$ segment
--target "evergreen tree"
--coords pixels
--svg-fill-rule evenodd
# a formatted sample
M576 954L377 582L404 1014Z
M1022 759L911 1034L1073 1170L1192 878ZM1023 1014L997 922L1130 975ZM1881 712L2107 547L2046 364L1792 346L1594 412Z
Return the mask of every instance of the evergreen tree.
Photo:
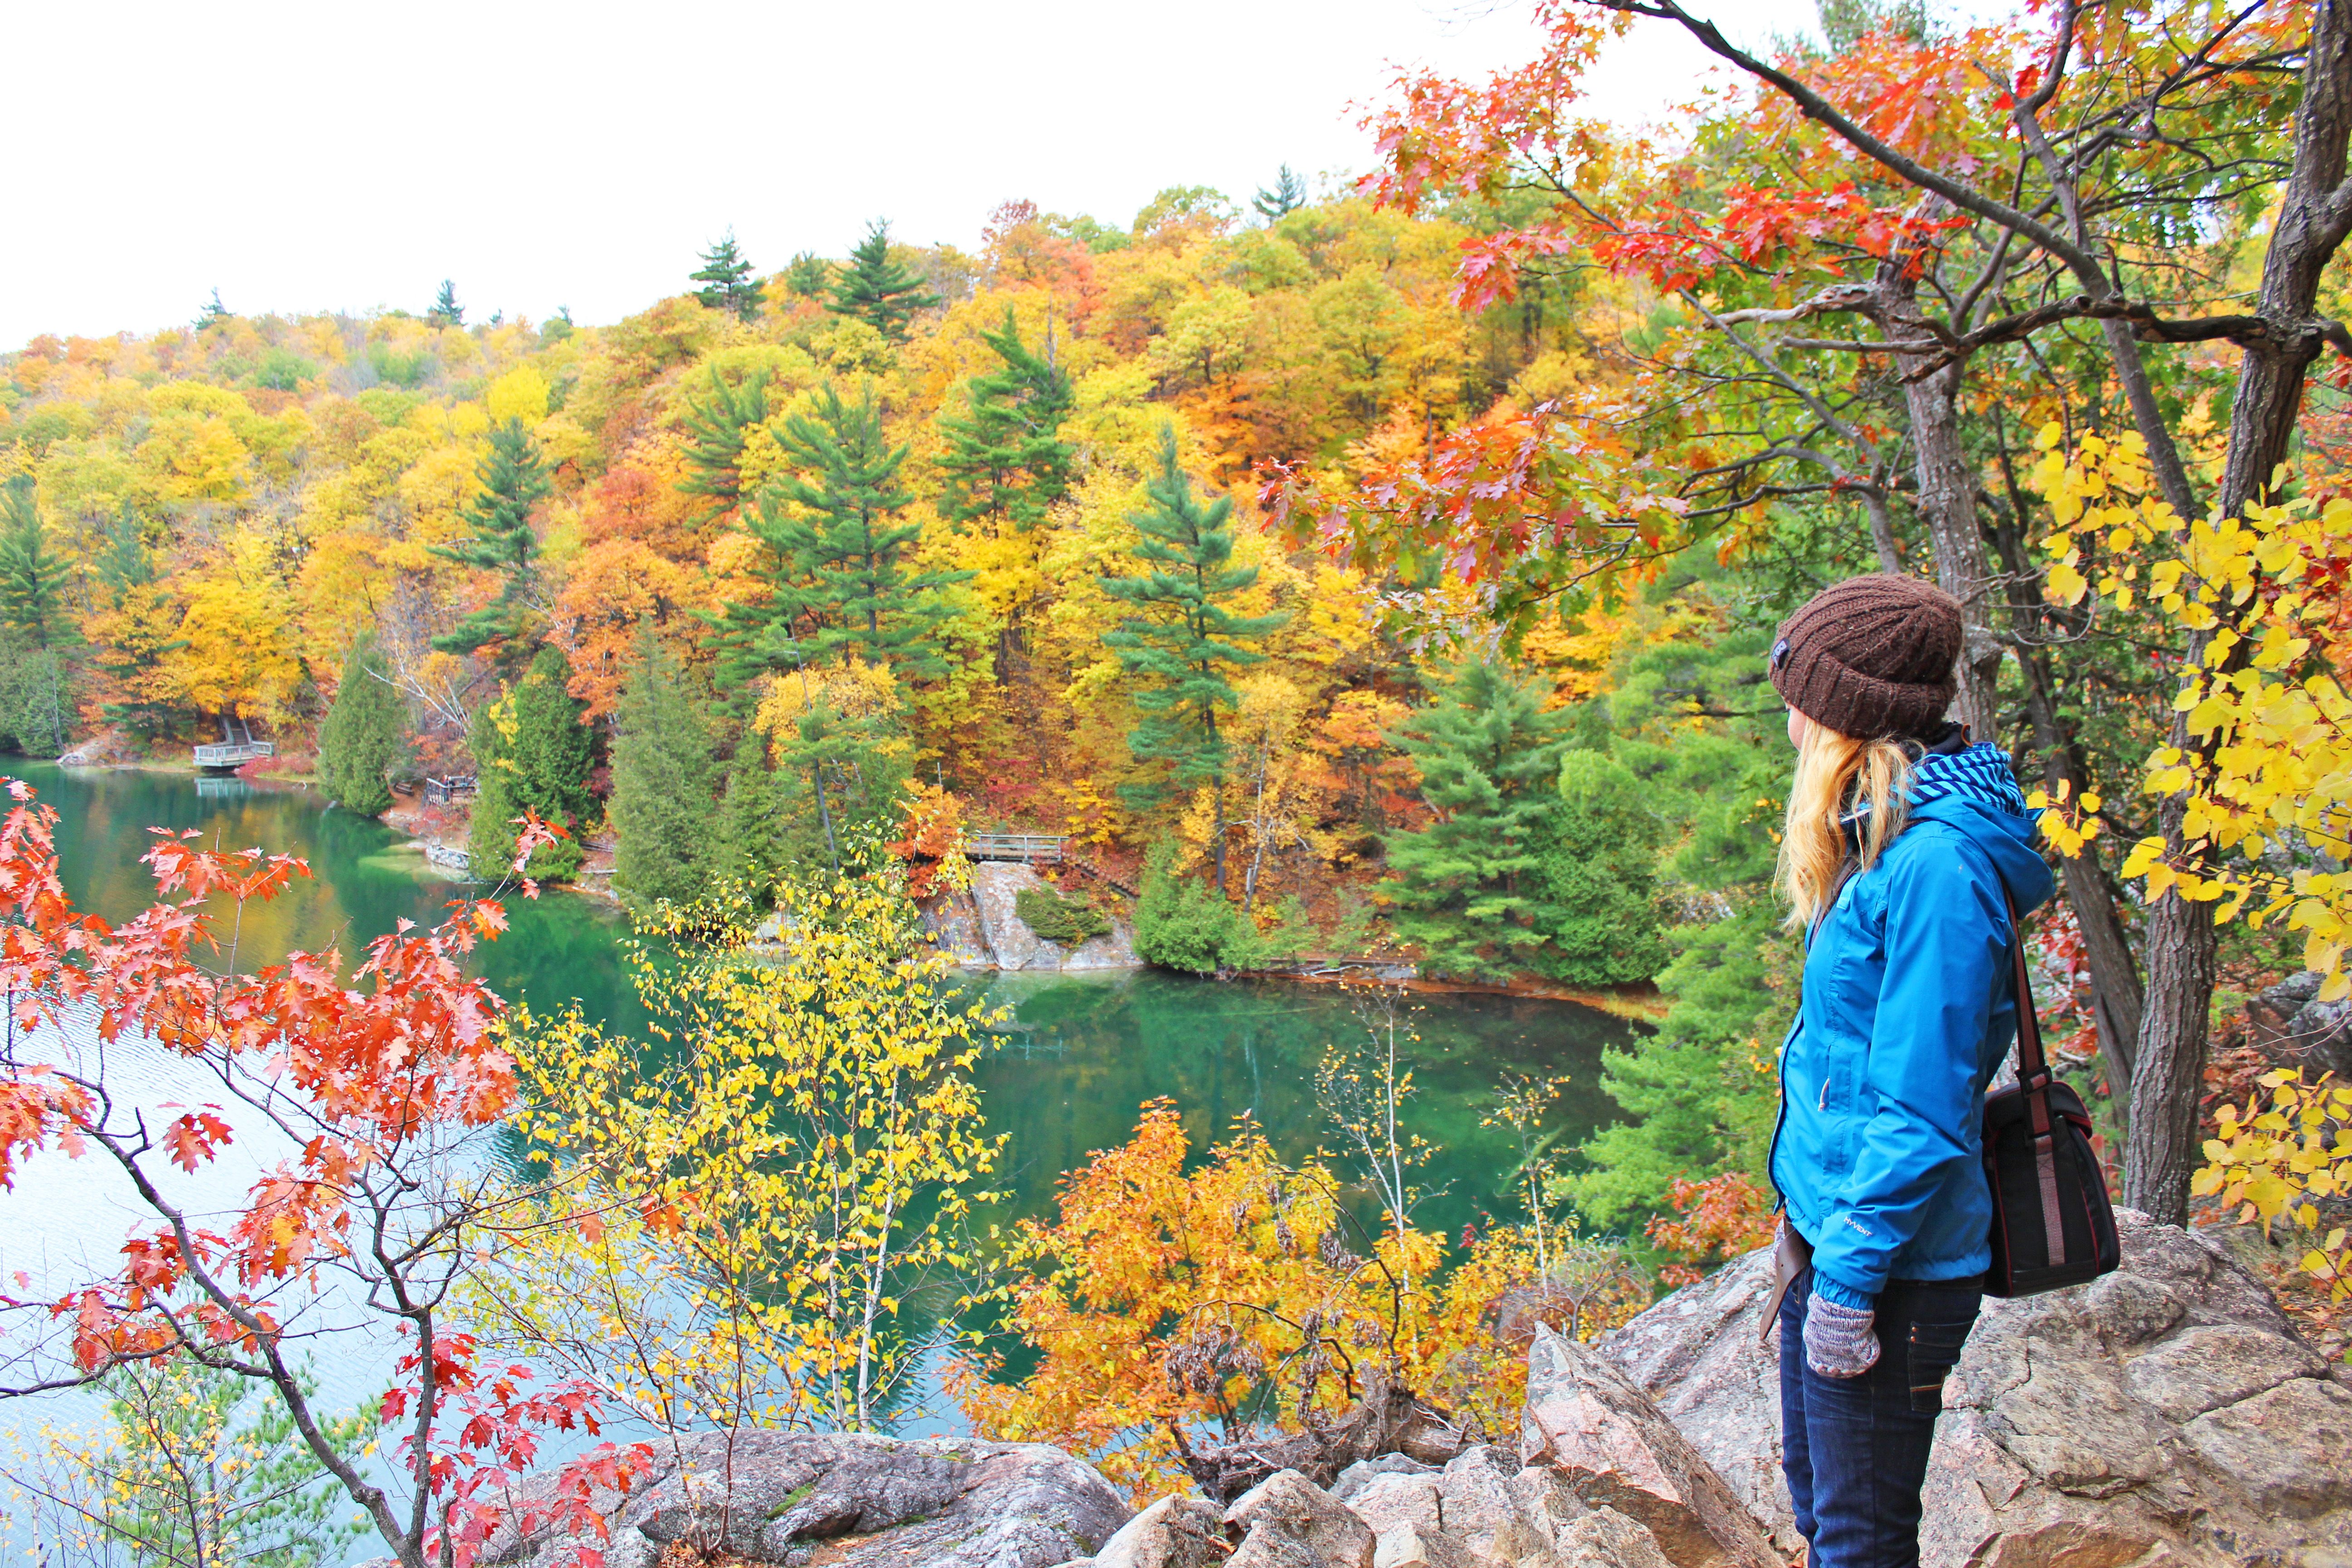
M688 903L709 885L714 849L712 782L715 765L709 732L689 700L677 660L661 646L648 621L642 623L639 660L621 693L612 748L612 792L609 811L616 839L615 893L634 910L659 900Z
M1153 846L1148 858L1134 914L1133 951L1143 963L1193 973L1213 974L1245 963L1255 954L1257 932L1251 920L1219 892L1175 874L1172 866L1174 846L1164 841Z
M151 555L145 544L143 530L129 497L121 500L115 522L109 529L95 563L100 581L118 605L128 590L152 583L155 575Z
M1161 473L1146 486L1150 506L1129 518L1139 536L1132 553L1150 569L1142 576L1102 578L1104 594L1139 611L1102 637L1129 675L1141 678L1132 698L1144 717L1128 740L1139 761L1164 763L1178 788L1212 785L1215 800L1214 881L1220 894L1225 888L1224 782L1228 751L1219 728L1219 714L1239 705L1226 673L1260 661L1265 655L1242 645L1265 637L1287 620L1284 614L1244 617L1223 604L1255 583L1257 568L1232 566L1231 498L1202 505L1180 465L1173 426L1162 428ZM1157 791L1127 789L1130 798L1140 804Z
M783 275L784 287L796 297L814 299L830 291L833 277L833 265L812 252L803 251L794 255L788 263Z
M216 287L212 290L210 299L194 322L195 331L201 331L215 326L220 325L232 319L232 313L227 310L221 300L219 290Z
M723 794L717 811L718 830L710 858L711 880L739 880L765 900L786 870L800 859L793 842L794 801L791 777L772 766L764 736L747 731L728 768Z
M552 491L537 444L517 417L491 430L488 450L476 470L482 489L467 504L460 518L471 526L471 536L452 546L433 546L432 553L477 570L499 573L505 580L497 600L468 616L455 630L433 640L433 647L446 652L468 653L492 642L505 641L517 652L530 641L546 608L540 595L531 510Z
M453 280L444 279L440 286L435 303L427 311L425 319L429 325L444 328L462 327L464 323L464 310L456 298Z
M1024 532L1043 523L1052 504L1067 495L1074 448L1059 437L1060 427L1075 409L1069 378L1048 359L1034 355L1021 342L1009 306L1003 329L980 334L1002 363L999 368L973 379L967 387L971 415L963 418L942 416L939 422L948 446L938 464L944 482L940 513L958 525L983 525L992 536L1010 528Z
M587 783L593 761L593 737L580 719L583 705L566 689L570 668L558 648L541 646L521 682L477 712L468 741L478 768L478 789L471 821L468 850L474 877L493 882L509 877L517 842L514 823L528 807L550 823L564 826L572 837L535 850L528 868L529 875L562 880L576 872L583 858L577 837L593 805Z
M1387 841L1395 929L1403 939L1421 944L1430 971L1458 977L1503 980L1538 965L1553 917L1540 874L1544 849L1552 840L1567 717L1543 710L1548 689L1540 680L1521 681L1496 662L1475 661L1459 666L1437 702L1417 713L1398 740L1422 772L1423 799L1437 817L1425 830L1391 834Z
M902 560L921 530L898 517L909 500L898 477L909 448L888 446L870 386L856 405L847 404L830 383L820 391L814 412L792 417L777 439L791 466L744 519L747 530L766 547L770 597L762 605L728 605L719 618L720 682L732 688L761 673L793 669L856 656L909 678L934 674L943 666L935 637L946 611L937 590L969 577L971 573L909 574Z
M750 431L767 422L770 375L763 370L730 387L714 365L711 372L711 396L706 404L688 397L683 423L688 442L683 454L689 472L678 488L687 493L709 497L709 504L696 520L698 527L717 521L741 506L741 463Z
M1648 983L1666 963L1656 903L1657 862L1664 826L1643 783L1618 762L1594 750L1571 750L1562 759L1558 784L1559 801L1547 832L1539 836L1536 880L1548 907L1538 923L1548 945L1537 954L1535 967L1551 978L1582 987Z
M1272 189L1260 188L1252 204L1255 211L1271 224L1305 205L1307 195L1304 181L1285 163L1280 166L1276 182Z
M384 675L374 668L373 638L364 634L354 641L345 658L336 697L320 728L317 771L321 786L331 799L349 811L366 816L381 816L394 802L386 779L400 752L406 715L399 696Z
M12 737L16 750L26 756L54 757L65 751L74 708L70 669L61 653L54 647L34 647L11 639L0 645L0 732Z
M741 257L730 227L722 240L699 255L703 266L689 275L691 279L704 286L696 291L696 298L710 309L730 312L747 322L758 320L763 301L762 290L752 277L752 266Z
M35 500L36 482L32 475L17 473L0 486L0 624L34 648L45 648L68 635L60 590L68 569L65 562L50 550Z
M835 313L865 321L893 343L904 343L908 338L908 323L916 311L940 304L940 297L928 292L920 279L888 256L887 224L877 219L869 228L866 237L852 253L850 263L835 277L830 309Z

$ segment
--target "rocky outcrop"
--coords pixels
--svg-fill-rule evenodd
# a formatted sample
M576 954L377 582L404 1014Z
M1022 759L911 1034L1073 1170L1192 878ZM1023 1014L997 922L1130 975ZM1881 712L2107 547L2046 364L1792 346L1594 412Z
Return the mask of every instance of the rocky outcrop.
M1162 1499L1138 1515L1091 1558L1076 1560L1063 1568L1699 1568L1717 1556L1669 1553L1644 1524L1610 1507L1588 1504L1567 1474L1546 1466L1524 1467L1505 1448L1481 1446L1464 1451L1441 1469L1392 1455L1353 1465L1328 1492L1294 1469L1277 1472L1221 1512L1198 1496Z
M2352 1559L2352 1390L2300 1337L2264 1289L2214 1240L2120 1210L2123 1268L2087 1287L2018 1300L1989 1300L1948 1387L1921 1532L1924 1568L2198 1568L2252 1563L2320 1565ZM1780 1480L1775 1355L1757 1337L1769 1278L1769 1258L1760 1252L1653 1309L1594 1346L1650 1397L1784 1543L1794 1536Z
M1774 1279L1771 1250L1767 1247L1730 1264L1703 1283L1677 1291L1593 1345L1650 1398L1695 1449L1707 1460L1749 1514L1765 1523L1781 1552L1793 1554L1803 1543L1794 1526L1781 1470L1777 1348L1759 1342L1758 1330Z
M2245 1004L2251 1042L2270 1059L2290 1068L2306 1068L2314 1074L2327 1070L2352 1081L2352 1000L2330 1002L2317 1000L2324 978L2315 972L2303 972L2263 990Z
M1696 1568L1778 1568L1780 1559L1767 1532L1704 1455L1618 1367L1589 1348L1538 1323L1530 1347L1520 1455L1529 1465L1543 1464L1560 1475L1588 1505L1610 1507L1647 1526L1672 1562Z
M1010 971L1092 971L1139 967L1129 926L1115 920L1111 932L1066 949L1038 935L1017 914L1016 902L1022 891L1047 886L1034 868L1025 864L984 862L974 865L968 906L955 908L956 900L944 900L948 912L933 915L933 926L942 947L954 951L961 964Z
M1097 1547L1126 1524L1130 1510L1094 1468L1051 1447L745 1430L698 1435L659 1450L654 1466L604 1510L610 1538L603 1546L607 1568L653 1568L671 1542L683 1542L760 1563L870 1568L920 1563L929 1568L1048 1568ZM546 1531L520 1538L509 1531L488 1542L480 1560L490 1567L546 1568L572 1562L574 1545L595 1544ZM552 1479L541 1477L525 1487L549 1488Z

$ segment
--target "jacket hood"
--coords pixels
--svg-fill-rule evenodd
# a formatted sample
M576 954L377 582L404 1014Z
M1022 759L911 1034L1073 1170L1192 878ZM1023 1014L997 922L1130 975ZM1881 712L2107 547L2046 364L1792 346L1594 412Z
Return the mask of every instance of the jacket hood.
M1997 744L1980 743L1953 752L1930 752L1916 764L1908 812L1912 822L1939 822L1968 836L1984 850L2000 874L2021 915L2045 902L2054 889L2054 880L2035 842L2038 813L2026 805L2006 752Z

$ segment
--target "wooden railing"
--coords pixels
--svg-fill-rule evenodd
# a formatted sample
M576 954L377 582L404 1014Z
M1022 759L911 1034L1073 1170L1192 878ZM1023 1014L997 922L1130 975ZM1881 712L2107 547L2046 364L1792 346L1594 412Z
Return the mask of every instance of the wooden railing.
M425 797L428 803L447 804L458 798L474 795L478 789L478 775L467 774L444 777L427 777L425 782Z
M971 859L985 861L1017 861L1028 863L1059 863L1065 857L1066 835L974 834L967 837L965 853Z
M194 764L198 768L232 768L257 759L274 755L274 742L251 741L229 743L200 744L194 747Z

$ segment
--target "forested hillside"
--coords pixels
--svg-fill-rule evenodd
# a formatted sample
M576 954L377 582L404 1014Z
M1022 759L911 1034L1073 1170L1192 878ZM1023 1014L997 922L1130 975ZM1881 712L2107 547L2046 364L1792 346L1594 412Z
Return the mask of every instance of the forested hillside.
M1244 217L1212 191L1170 190L1125 226L1003 207L979 255L898 245L878 225L846 258L756 269L728 239L680 265L685 292L607 328L467 319L453 284L424 312L292 320L209 310L194 327L142 339L37 341L9 359L12 576L11 710L20 746L53 755L74 732L110 726L157 754L237 726L299 753L360 672L398 692L407 721L392 771L509 777L550 819L622 829L622 889L649 900L717 868L754 877L826 858L868 824L896 824L908 781L959 795L972 824L1070 832L1121 864L1160 838L1252 914L1288 911L1295 945L1367 941L1366 880L1385 833L1427 822L1415 758L1476 747L1468 731L1406 730L1459 658L1493 651L1474 598L1436 568L1366 574L1273 535L1255 510L1254 472L1278 462L1349 476L1496 407L1534 405L1593 370L1592 330L1630 305L1562 286L1475 311L1454 303L1453 268L1478 213L1402 215L1349 194L1313 202L1286 170ZM1655 942L1609 952L1622 893L1585 887L1566 848L1514 911L1541 915L1553 881L1564 908L1502 949L1416 906L1415 935L1450 943L1463 973L1546 972L1587 984L1647 979ZM1552 814L1564 703L1591 688L1612 639L1570 625L1532 648L1517 679L1470 688L1473 714L1514 710L1528 754L1507 787L1528 827ZM1460 853L1530 861L1483 871L1514 880L1550 842L1497 843L1465 824L1465 846L1418 845L1441 889ZM502 776L491 754L545 744L562 753ZM724 812L662 815L682 782ZM476 814L492 841L515 802Z

